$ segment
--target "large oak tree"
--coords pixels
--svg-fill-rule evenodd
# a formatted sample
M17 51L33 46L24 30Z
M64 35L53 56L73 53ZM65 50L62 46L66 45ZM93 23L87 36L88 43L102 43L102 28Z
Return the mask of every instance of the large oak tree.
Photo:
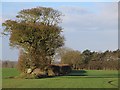
M55 53L55 50L60 47L63 46L64 42L64 37L61 35L62 29L59 25L59 24L61 21L61 17L62 13L57 10L55 10L51 8L41 7L36 7L38 8L27 9L21 10L16 17L16 20L7 20L3 23L4 29L5 27L3 34L11 35L10 36L10 46L20 48L22 49L19 58L19 67L22 68L24 67L24 69L21 69L22 71L26 69L27 68L34 68L38 67L42 69L43 69L49 64L51 64L52 58Z

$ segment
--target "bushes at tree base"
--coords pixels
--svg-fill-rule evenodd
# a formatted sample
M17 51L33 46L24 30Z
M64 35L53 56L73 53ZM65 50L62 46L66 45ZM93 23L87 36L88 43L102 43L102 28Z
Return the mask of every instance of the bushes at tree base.
M35 68L37 69L32 70L32 72L29 72L23 73L19 76L16 78L29 79L35 79L40 78L47 77L47 73L46 75L45 71L44 71L39 68ZM30 69L31 68L27 69L30 70Z
M33 79L37 78L36 75L32 74L25 73L21 73L20 76L14 77L16 78L20 79L18 78L23 79Z
M52 66L52 64L48 66L43 70L39 68L35 68L34 70L31 69L30 71L30 68L26 69L26 73L22 73L18 78L29 79L45 78L51 76L56 76L65 75L71 72L72 70L70 65L66 64L55 64L57 65L53 64Z

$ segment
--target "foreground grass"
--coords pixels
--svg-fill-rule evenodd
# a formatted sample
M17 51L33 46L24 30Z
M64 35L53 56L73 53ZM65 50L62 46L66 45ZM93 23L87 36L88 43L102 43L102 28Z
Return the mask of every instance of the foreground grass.
M117 86L117 82L118 84L117 78L83 78L76 76L74 77L66 77L62 78L64 77L55 78L39 79L29 79L31 80L25 79L18 80L12 79L4 79L3 82L3 88L10 88L8 87L13 88L116 88ZM109 81L114 81L113 83L115 84L113 85L112 85L108 83Z
M7 79L7 77L14 76L20 75L18 74L20 73L15 70L17 69L3 69L3 88L117 88L118 84L118 80L117 75L118 77L118 72L113 70L113 71L106 70L108 71L100 70L92 70L74 71L67 76L62 76L50 78L34 79ZM8 74L5 74L6 73Z
M2 78L5 78L17 76L21 73L17 71L16 68L3 68L2 71Z

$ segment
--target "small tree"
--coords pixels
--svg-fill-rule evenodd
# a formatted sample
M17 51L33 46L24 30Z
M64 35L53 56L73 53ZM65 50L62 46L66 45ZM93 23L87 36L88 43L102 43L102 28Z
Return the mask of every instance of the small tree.
M69 51L64 54L61 59L61 63L66 64L68 64L72 66L74 70L75 69L79 69L79 65L82 64L81 57L81 53L78 51L71 50L73 51Z
M47 65L51 63L52 58L55 53L55 50L60 47L64 44L64 38L61 34L62 30L62 28L57 25L61 22L60 16L63 14L57 10L55 10L51 8L42 7L38 7L36 8L21 10L16 17L18 19L14 20L6 20L3 24L3 26L5 26L4 32L2 32L6 35L7 34L9 35L10 33L10 46L20 48L22 48L22 54L20 54L19 60L22 60L20 61L19 62L19 66L22 67L29 68L33 68L38 67L42 69L44 69ZM27 65L22 63L25 62L28 64L27 67L25 66Z

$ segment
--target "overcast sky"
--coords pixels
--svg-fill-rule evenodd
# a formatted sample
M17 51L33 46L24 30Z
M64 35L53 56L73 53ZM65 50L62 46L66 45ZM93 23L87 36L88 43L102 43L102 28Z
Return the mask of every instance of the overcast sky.
M23 2L19 3L15 2L17 3L2 3L2 21L0 18L0 22L2 22L3 19L3 22L8 19L15 19L15 17L20 10L30 8L36 7L38 6L51 7L60 11L64 14L64 17L62 17L63 22L59 25L63 27L63 34L65 37L65 46L77 50L82 51L86 49L89 49L93 51L99 51L112 50L116 50L118 47L118 7L118 3L109 2L105 3L91 2L87 3L89 2L66 3L57 3L53 2L49 3L21 3ZM3 49L2 52L2 59L17 60L18 56L18 50L14 49L10 49L9 44L9 37L4 37L2 40ZM1 42L1 38L0 40Z

